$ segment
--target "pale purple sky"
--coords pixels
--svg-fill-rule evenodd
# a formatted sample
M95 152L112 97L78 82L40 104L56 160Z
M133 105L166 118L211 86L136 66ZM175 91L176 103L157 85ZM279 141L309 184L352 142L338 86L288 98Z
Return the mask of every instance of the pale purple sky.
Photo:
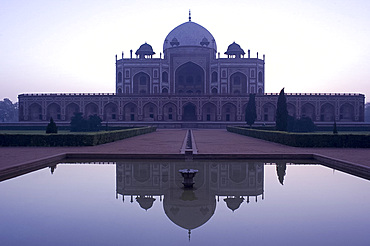
M361 0L309 0L292 0L280 1L272 0L250 1L241 0L217 1L151 1L107 0L103 1L67 0L52 1L46 0L0 0L0 99L10 98L13 102L17 101L17 95L23 93L48 93L115 92L115 55L121 56L122 50L128 58L130 49L135 52L144 41L152 45L157 57L161 54L164 39L172 29L188 20L188 10L191 9L193 21L207 28L215 37L218 49L223 58L228 45L235 41L246 51L250 48L252 56L266 54L266 92L279 92L283 86L286 93L321 92L360 93L370 96L370 1Z

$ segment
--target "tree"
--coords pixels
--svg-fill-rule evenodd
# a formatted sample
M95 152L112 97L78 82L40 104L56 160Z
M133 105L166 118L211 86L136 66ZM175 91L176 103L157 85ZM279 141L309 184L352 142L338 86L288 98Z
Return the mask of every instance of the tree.
M101 127L101 125L102 119L97 115L90 115L88 120L87 121L84 117L83 119L82 113L78 112L79 113L74 113L74 116L71 118L70 129L73 132L78 132L95 131L99 131Z
M283 184L284 186L284 178L286 174L286 162L282 161L277 161L276 164L276 168L278 179L282 186Z
M338 134L337 126L336 121L334 118L333 132L333 134Z
M91 131L100 131L102 119L97 115L95 114L96 115L91 115L89 116L88 125L88 130Z
M255 98L255 94L250 94L246 109L245 116L245 120L248 125L251 126L253 125L257 117L256 108Z
M295 125L294 130L296 132L314 132L316 127L314 123L310 117L301 117L300 119L296 119L295 121Z
M54 121L52 117L51 116L50 121L46 128L46 133L48 134L53 133L57 133L58 131L58 129L55 122Z
M3 101L0 101L0 122L11 122L18 121L18 103L15 103L13 104L10 99L6 98L4 98Z
M284 92L284 87L280 92L277 103L276 120L276 129L280 131L287 131L288 115L286 99Z
M86 131L87 129L87 121L82 117L82 113L78 112L77 111L71 119L70 126L70 131L73 132Z

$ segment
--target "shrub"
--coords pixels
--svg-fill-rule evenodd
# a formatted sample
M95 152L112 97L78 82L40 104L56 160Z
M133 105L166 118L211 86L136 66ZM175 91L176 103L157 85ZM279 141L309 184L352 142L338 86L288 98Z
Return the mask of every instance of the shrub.
M301 117L300 119L296 119L294 124L294 128L293 131L296 132L314 132L316 127L311 118L307 117Z
M291 133L275 131L259 130L242 127L232 127L230 126L226 128L228 131L252 137L283 144L291 146L300 147L334 147L357 148L370 148L370 135L357 135L349 134L345 135L331 134L321 134L299 133Z
M78 112L77 112L73 114L75 115L71 118L70 127L71 125L70 130L72 132L79 132L86 131L87 127L87 121L82 117L82 113Z
M91 146L115 141L131 137L156 131L156 127L141 127L139 128L135 128L120 130L113 131L109 132L87 133L65 134L50 135L40 134L0 134L0 146L42 146L46 147L53 146Z
M100 131L101 127L101 125L102 119L98 116L96 114L94 115L90 115L88 121L88 131Z
M100 131L102 119L97 115L90 115L88 120L84 119L81 112L74 113L74 116L71 118L70 127L71 132L83 132L92 131L97 132L95 131Z
M51 116L50 121L47 126L46 128L46 132L47 134L56 133L58 132L58 129L55 122L54 121L52 117Z

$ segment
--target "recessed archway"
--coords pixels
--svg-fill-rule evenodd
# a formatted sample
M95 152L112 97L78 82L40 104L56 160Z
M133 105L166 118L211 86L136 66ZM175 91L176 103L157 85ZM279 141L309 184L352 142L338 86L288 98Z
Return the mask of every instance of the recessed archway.
M351 104L347 103L344 103L340 108L340 120L343 121L354 121L354 108Z
M193 92L198 92L202 94L204 93L204 73L203 69L199 66L191 62L187 62L178 68L175 73L175 89L177 93L181 93L184 91L188 93L190 92L195 93Z
M230 76L230 93L233 94L246 94L248 93L247 76L244 74L240 72L236 72Z
M191 103L189 103L185 105L183 109L183 121L195 121L197 120L196 113L196 106L193 104Z
M302 105L301 112L301 117L307 117L311 118L312 121L315 121L316 120L315 113L315 107L310 103L306 103Z
M320 120L322 121L326 121L326 122L330 121L334 121L334 106L332 104L326 103L321 107L321 113Z
M34 103L30 105L28 109L28 117L30 121L37 121L42 120L42 109L41 105L37 103Z
M54 103L50 103L52 104L48 105L47 110L47 120L50 120L50 118L53 118L53 120L60 120L61 118L61 108L58 104Z
M141 73L136 74L133 79L133 93L136 94L149 94L150 90L150 76L147 74L143 72L139 72Z
M202 109L202 113L203 121L216 121L217 112L217 108L215 104L211 103L207 103L203 105Z
M74 115L76 113L80 111L79 106L75 103L71 103L66 106L66 120L69 120L70 121Z
M106 105L105 104L104 111L104 120L107 121L116 121L118 117L117 116L118 110L118 106L115 104L111 102Z
M85 108L85 117L89 117L91 115L98 115L98 106L94 103L90 103L86 105Z

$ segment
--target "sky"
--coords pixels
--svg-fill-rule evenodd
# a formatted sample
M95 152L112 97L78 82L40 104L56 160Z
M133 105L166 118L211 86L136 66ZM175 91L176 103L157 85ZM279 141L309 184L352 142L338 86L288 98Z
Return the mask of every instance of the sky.
M257 1L243 0L181 1L107 0L101 1L87 0L0 0L0 100L6 97L16 103L18 94L27 93L115 93L115 55L129 57L130 50L136 51L145 41L151 45L158 59L163 47L163 42L168 33L177 26L187 21L190 8L192 20L209 30L215 38L218 50L223 58L229 44L235 41L246 51L251 50L251 57L266 55L265 66L265 93L277 93L284 87L286 93L360 93L366 96L365 101L369 102L370 90L370 1L366 0L279 0L263 0Z

